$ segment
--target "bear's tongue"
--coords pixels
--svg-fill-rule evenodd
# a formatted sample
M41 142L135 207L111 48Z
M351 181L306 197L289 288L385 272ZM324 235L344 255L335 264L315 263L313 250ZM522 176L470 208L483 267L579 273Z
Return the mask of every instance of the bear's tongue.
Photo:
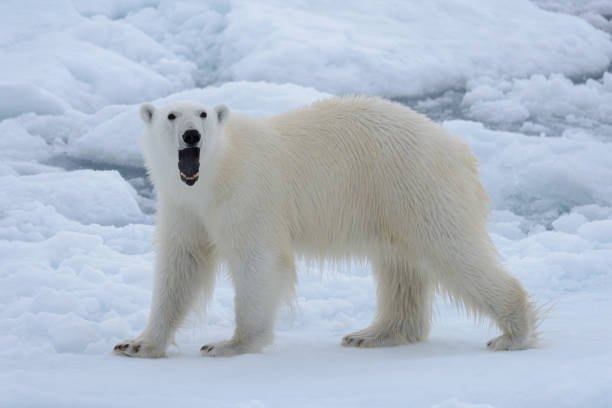
M200 149L196 147L190 147L178 151L178 159L179 157L178 166L181 180L187 184L187 185L192 186L198 180L199 174L199 159Z

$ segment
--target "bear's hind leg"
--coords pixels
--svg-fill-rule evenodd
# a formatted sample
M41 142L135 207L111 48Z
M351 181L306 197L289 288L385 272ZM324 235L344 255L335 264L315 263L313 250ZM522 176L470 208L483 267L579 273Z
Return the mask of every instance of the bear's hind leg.
M372 347L391 346L422 341L426 339L430 331L432 315L432 307L434 288L432 283L425 274L420 273L417 268L402 260L381 261L373 261L374 273L378 283L377 292L377 314L371 325L367 328L345 336L342 341L342 345L356 347Z
M483 315L491 318L502 330L503 334L491 340L487 344L488 348L495 351L524 349L534 346L537 341L537 334L536 330L538 322L537 309L533 302L529 301L528 295L520 282L506 271L497 258L496 250L488 245L482 248L463 249L461 253L449 258L441 268L443 274L440 278L442 289L446 291L451 299L463 304L468 311L476 315Z

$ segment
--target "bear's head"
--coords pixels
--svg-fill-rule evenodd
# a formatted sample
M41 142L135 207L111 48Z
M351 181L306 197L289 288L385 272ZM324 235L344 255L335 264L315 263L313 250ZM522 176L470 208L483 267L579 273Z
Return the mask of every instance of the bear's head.
M174 102L159 108L147 103L140 106L140 116L146 125L145 138L145 153L153 151L155 157L150 159L166 164L173 163L174 172L178 161L178 175L184 183L190 186L196 183L199 177L200 160L206 161L212 157L220 145L224 126L229 115L229 109L224 105L219 105L214 108L192 102Z

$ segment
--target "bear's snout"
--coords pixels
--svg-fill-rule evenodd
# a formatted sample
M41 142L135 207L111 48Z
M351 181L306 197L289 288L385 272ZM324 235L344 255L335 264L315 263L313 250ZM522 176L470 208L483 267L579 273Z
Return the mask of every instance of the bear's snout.
M185 131L182 137L183 140L187 145L192 146L198 143L199 142L201 137L199 132L195 129L190 129L186 131Z

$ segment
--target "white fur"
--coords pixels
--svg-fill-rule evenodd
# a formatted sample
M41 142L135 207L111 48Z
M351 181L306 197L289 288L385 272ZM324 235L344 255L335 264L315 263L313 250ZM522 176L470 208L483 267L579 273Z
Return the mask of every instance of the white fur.
M194 103L174 103L159 109L147 104L140 110L146 125L143 144L147 167L158 193L156 277L150 321L141 336L117 346L117 353L143 357L162 357L175 332L201 290L211 293L217 262L226 261L235 287L236 331L230 340L203 346L203 355L222 356L259 351L272 341L278 306L293 294L295 279L294 255L340 261L355 257L370 259L378 284L378 311L372 326L344 337L343 345L362 347L394 345L425 340L430 330L433 295L439 289L472 313L491 318L504 333L487 344L493 350L521 349L532 346L536 340L537 313L521 284L504 269L486 230L488 196L479 182L477 162L467 145L427 118L403 106L378 98L351 97L330 99L274 117L255 119L231 113L223 106L213 109ZM194 127L202 133L200 179L191 187L181 182L177 168L177 150L183 130ZM178 116L173 122L166 118L170 111ZM198 119L201 111L209 112L206 120Z

